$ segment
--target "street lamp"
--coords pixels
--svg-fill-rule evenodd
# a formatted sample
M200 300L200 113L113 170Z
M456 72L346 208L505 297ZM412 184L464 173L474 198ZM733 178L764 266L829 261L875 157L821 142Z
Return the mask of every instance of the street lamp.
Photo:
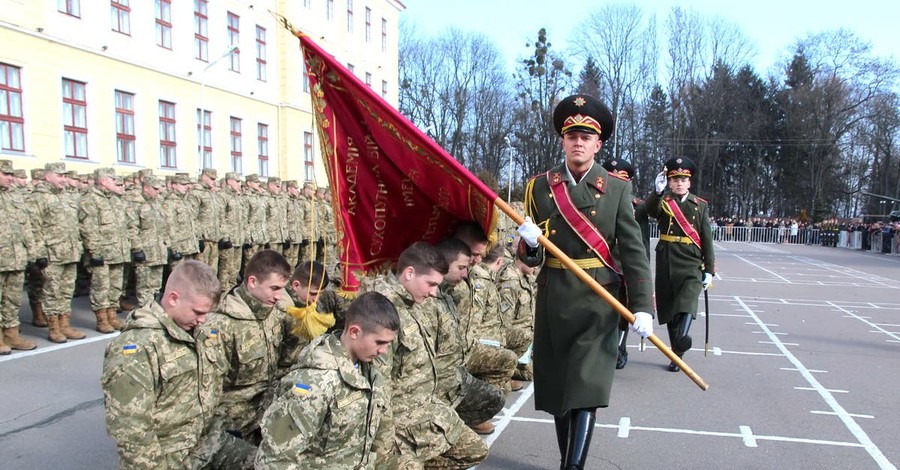
M231 46L220 56L206 65L199 73L198 79L200 80L200 100L198 123L199 130L198 143L198 164L201 170L204 168L203 154L205 131L204 127L205 99L205 85L206 87L205 73L224 58L228 57L239 49L237 44Z
M509 160L508 177L508 190L507 203L511 203L511 189L512 179L513 157L512 150L509 137L505 135L504 139L506 148L510 156Z

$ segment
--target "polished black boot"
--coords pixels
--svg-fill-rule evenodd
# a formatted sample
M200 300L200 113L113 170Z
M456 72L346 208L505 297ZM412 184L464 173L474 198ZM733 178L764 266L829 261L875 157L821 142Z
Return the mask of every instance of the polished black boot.
M584 469L585 464L595 423L595 409L577 409L571 411L571 416L569 424L569 437L563 467L566 470L579 470Z
M628 357L627 346L628 328L620 333L620 339L618 349L616 365L616 369L623 369L627 363Z
M679 358L684 354L679 351L677 345L678 333L679 327L674 319L666 324L670 342L673 351ZM680 367L674 362L670 362L667 369L671 372L680 372Z
M678 327L678 333L676 341L674 343L680 353L679 357L692 348L692 339L689 335L689 331L692 324L693 319L692 315L685 313L681 313L676 316L676 324Z
M557 440L560 453L560 469L564 469L563 468L568 442L570 416L571 418L571 412L567 411L563 416L554 416L555 427Z

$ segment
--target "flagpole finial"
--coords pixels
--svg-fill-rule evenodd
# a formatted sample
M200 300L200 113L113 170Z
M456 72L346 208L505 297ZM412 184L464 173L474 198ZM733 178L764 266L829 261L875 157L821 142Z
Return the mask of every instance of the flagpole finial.
M284 16L270 9L267 11L276 18L280 22L283 27L291 32L295 36L299 37L306 36L306 34L295 28L289 20Z

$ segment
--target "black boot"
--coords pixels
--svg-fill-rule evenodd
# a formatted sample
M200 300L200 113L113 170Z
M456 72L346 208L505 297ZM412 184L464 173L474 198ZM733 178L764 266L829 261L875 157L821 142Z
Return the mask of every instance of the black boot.
M679 357L692 348L692 338L688 335L693 319L692 315L685 313L681 313L676 316L676 324L678 328L678 333L674 345L681 353Z
M560 468L563 469L563 467L568 441L570 416L571 418L571 412L567 411L563 416L554 416L557 440L560 453Z
M623 369L627 363L628 359L627 344L628 328L621 333L618 350L616 365L616 369Z
M679 336L678 333L678 325L674 319L667 323L667 328L670 342L673 351L677 356L681 357L683 353L679 351L677 346L678 342L677 340ZM674 362L670 362L667 369L671 372L680 372L680 367Z
M569 436L565 459L563 467L566 470L579 470L584 469L585 464L595 423L595 409L578 409L570 411L571 415L569 426Z

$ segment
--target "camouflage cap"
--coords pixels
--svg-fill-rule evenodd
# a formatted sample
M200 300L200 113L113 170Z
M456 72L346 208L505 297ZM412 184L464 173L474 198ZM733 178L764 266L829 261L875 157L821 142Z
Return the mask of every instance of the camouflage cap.
M304 189L315 190L315 186L314 183L310 182L305 182L303 186Z
M78 178L78 176L77 172L73 170L70 170L65 172L65 176L69 178L76 179Z
M93 175L96 180L102 177L106 177L115 178L115 169L108 167L104 167L106 168L101 168L95 169Z
M40 168L33 168L35 169L31 169L31 179L34 180L43 180L45 176L45 170Z
M293 180L287 180L284 182L287 188L298 188L298 184L297 181Z
M21 179L27 178L27 173L25 169L16 169L14 172L15 177L18 178L23 178Z
M178 173L178 174L171 176L171 182L174 184L190 184L191 182L189 177L185 174Z
M6 174L14 174L15 172L12 162L9 160L0 160L0 171L1 171Z
M217 179L217 170L213 168L203 168L201 172L201 176L204 175L212 179Z
M153 170L148 168L144 168L146 169L141 169L136 172L139 177L145 177L149 175L153 175Z
M268 177L267 180L267 182L273 184L281 186L281 179L278 177Z
M259 182L259 176L256 174L251 174L246 176L246 182Z
M228 172L225 174L225 178L237 181L242 181L242 177L239 173L235 172Z
M124 180L123 176L119 175L114 175L113 178L116 184L119 185L124 185Z
M143 180L143 184L154 188L159 189L163 187L164 185L163 181L159 178L151 174L144 176Z
M52 162L44 164L44 170L50 172L58 174L62 174L66 172L65 163L61 162Z

